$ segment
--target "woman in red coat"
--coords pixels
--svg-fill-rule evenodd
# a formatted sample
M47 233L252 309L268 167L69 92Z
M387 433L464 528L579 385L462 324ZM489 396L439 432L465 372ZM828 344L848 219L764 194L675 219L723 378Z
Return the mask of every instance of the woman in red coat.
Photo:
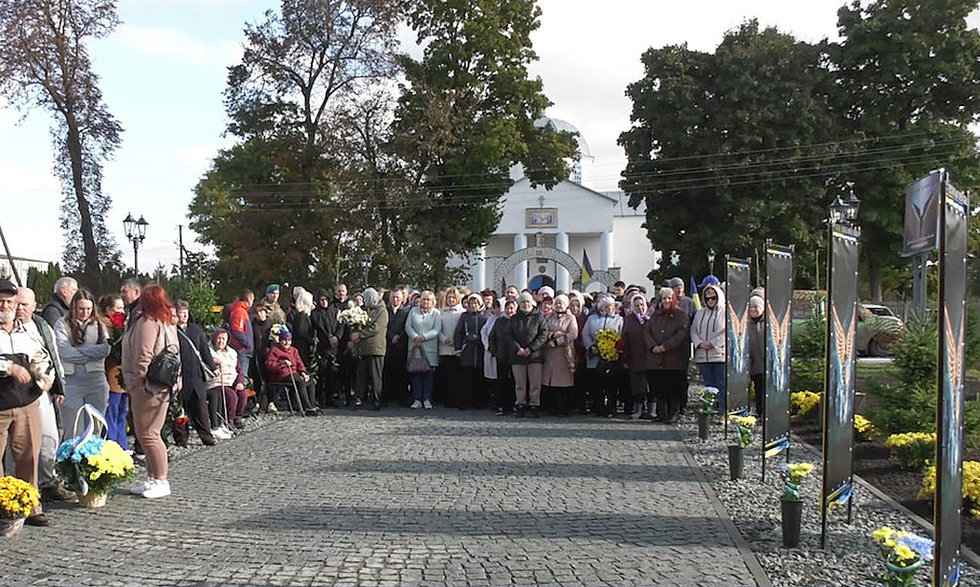
M292 347L292 336L290 332L284 330L279 336L279 342L271 348L266 356L265 364L271 383L286 383L291 386L295 386L299 394L302 407L307 416L318 416L319 412L313 402L313 385L310 379L305 366L296 348Z

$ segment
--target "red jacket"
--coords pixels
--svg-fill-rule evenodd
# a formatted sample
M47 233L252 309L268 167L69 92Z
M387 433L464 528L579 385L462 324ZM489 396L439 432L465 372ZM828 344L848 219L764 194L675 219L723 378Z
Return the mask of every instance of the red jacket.
M288 380L291 373L306 373L306 368L301 359L298 352L295 347L283 348L279 343L270 348L266 356L265 363L266 369L270 379L273 383ZM285 364L286 359L291 362L291 367Z
M241 354L243 353L247 356L252 356L254 351L253 346L254 342L251 321L248 311L249 307L246 303L240 300L236 300L231 306L229 314L229 328L230 332L229 345Z

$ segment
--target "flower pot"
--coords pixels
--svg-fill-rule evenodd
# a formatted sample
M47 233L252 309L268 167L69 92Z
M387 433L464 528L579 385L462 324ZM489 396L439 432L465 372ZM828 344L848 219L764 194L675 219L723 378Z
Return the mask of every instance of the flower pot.
M783 548L796 548L799 544L803 504L802 500L793 500L781 499L782 528Z
M890 563L886 561L886 573L883 585L886 587L892 587L914 585L913 583L915 574L922 565L921 559L917 559L906 567L901 567Z
M730 471L730 480L736 480L741 479L743 470L744 459L743 452L743 447L736 445L729 445L728 447Z
M84 495L79 493L78 496L79 504L87 508L100 508L106 505L107 494L103 493L98 493L90 492Z
M703 412L698 412L698 434L699 438L703 441L708 439L709 431L709 418L710 414Z
M11 537L19 532L23 528L25 520L24 518L18 518L14 519L0 519L0 537Z

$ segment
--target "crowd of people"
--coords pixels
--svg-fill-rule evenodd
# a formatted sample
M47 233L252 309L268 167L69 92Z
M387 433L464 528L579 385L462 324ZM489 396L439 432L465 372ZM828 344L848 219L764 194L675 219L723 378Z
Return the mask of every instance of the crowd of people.
M509 286L501 293L446 286L434 291L397 286L381 292L370 287L350 298L345 283L313 292L295 286L287 302L278 284L269 284L260 300L247 288L223 309L221 325L208 334L195 323L186 300L170 301L162 286L125 279L118 293L96 297L68 276L57 281L51 299L38 311L34 291L0 280L0 446L7 446L4 467L40 488L44 501L72 499L54 476L54 454L59 441L73 433L80 407L90 404L106 415L107 437L134 451L145 460L147 478L130 490L149 499L169 496L166 437L185 445L192 428L205 446L232 437L251 412L291 410L313 417L330 408L373 409L401 405L424 411L439 406L458 409L487 409L516 418L584 414L674 423L686 405L689 362L694 361L706 386L725 387L725 300L717 278L708 275L700 285L701 308L685 293L683 280L674 277L655 293L620 282L604 293L561 292L544 285L534 292ZM147 374L153 361L169 351L179 358L180 376L175 385L163 385ZM761 331L757 294L750 304L750 349ZM28 525L48 524L40 505L27 520Z

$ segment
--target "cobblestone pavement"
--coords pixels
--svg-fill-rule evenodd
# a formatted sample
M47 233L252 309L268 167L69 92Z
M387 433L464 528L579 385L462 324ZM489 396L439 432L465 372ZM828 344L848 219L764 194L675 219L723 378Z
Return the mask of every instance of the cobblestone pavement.
M118 490L104 509L91 511L72 504L57 504L47 509L52 526L26 529L12 539L0 539L0 583L43 585L730 585L769 584L701 477L675 431L666 425L583 418L533 420L496 417L486 412L388 410L377 412L332 411L319 418L281 417L215 447L189 452L171 464L172 497L145 500Z

